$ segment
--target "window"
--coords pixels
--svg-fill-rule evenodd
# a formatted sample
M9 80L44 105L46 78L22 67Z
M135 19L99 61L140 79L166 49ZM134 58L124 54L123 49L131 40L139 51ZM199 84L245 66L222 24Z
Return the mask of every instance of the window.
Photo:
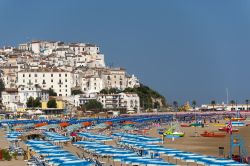
M53 85L51 85L51 88L53 88Z
M67 79L65 79L65 82L67 82Z
M58 91L61 92L61 89Z
M64 86L67 87L67 85Z
M62 94L59 94L59 96L62 96Z
M51 77L53 77L53 74L51 74Z
M23 80L23 83L25 83L25 80Z
M67 88L65 91L67 92Z
M67 74L65 74L65 77L67 77Z
M61 74L59 74L59 77L61 77Z
M25 74L23 74L23 77L25 77Z
M58 86L61 87L61 85Z
M53 82L53 79L51 79L51 82Z
M37 74L34 74L35 77L37 77Z
M46 84L45 80L43 80L43 84Z
M43 77L45 77L45 74L43 74Z
M29 77L31 77L31 74L29 74Z

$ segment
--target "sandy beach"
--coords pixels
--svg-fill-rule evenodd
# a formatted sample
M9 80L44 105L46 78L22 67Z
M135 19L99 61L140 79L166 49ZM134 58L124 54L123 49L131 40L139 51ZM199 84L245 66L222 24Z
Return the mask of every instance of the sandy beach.
M23 161L23 156L20 156L19 155L18 160L13 159L10 161L0 161L0 165L3 166L25 166L26 164L24 160ZM9 148L10 143L9 143L5 137L5 131L2 130L4 129L0 129L0 149L5 149Z
M187 127L180 127L182 131L186 132L185 133L185 137L176 139L173 141L170 139L165 139L164 144L166 147L173 148L185 151L197 153L214 156L219 157L224 157L224 156L219 156L219 147L224 147L225 156L226 157L228 155L230 147L230 134L227 134L226 137L220 138L203 137L199 135L205 131L213 132L211 131L218 132L219 127L215 127L214 124L209 124L209 127L203 127L205 128L199 127ZM245 146L247 149L249 153L250 149L250 126L245 126L247 127L236 127L240 129L238 133L239 133L244 140L245 142ZM161 138L161 137L157 132L156 128L155 128L150 131L150 136L157 137ZM195 129L197 132L198 137L195 137ZM224 132L219 132L222 133Z
M178 138L174 140L165 138L164 143L164 147L172 148L189 152L200 153L198 154L209 155L219 157L227 157L229 152L230 142L229 144L230 136L229 134L222 138L213 138L203 137L199 135L205 131L213 132L211 131L217 132L220 127L216 127L213 123L210 123L208 127L180 127L181 130L185 132L185 136L182 138ZM249 152L250 150L250 126L243 127L239 127L239 133L245 141L245 146ZM19 156L18 160L13 159L10 161L0 161L0 166L14 166L12 165L24 166L27 164L23 161L23 157ZM83 152L84 151L74 146L70 142L62 147L71 152L77 156L82 157ZM9 143L5 137L5 132L2 130L0 130L0 149L9 148ZM157 131L157 127L152 127L147 135L149 136L161 138ZM224 155L219 156L219 147L225 147ZM176 161L170 158L163 157L165 160L175 164ZM110 164L114 164L113 161L106 159L100 159L104 162ZM107 144L111 145L115 145L115 141L112 141L107 143ZM85 153L83 153L87 157L94 157ZM178 165L184 165L184 163L178 161ZM19 144L25 149L26 149L23 143ZM163 126L161 127L169 128L169 126ZM195 136L195 131L197 131L197 136Z

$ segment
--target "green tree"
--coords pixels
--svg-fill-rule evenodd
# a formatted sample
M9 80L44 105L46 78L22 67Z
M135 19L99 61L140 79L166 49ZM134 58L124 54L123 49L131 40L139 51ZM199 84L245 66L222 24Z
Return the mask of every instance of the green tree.
M195 100L194 101L193 99L192 104L194 110L196 108L196 104L197 104Z
M98 101L94 99L92 99L88 101L84 106L87 110L101 110L103 107L102 103L101 103Z
M33 97L29 97L26 103L26 106L30 108L41 107L41 103L39 98L34 99Z
M163 106L166 106L165 97L164 97L157 92L147 86L146 86L142 84L141 83L140 87L132 88L127 88L122 92L129 93L134 93L138 94L138 95L140 99L140 106L144 108L145 109L153 108L154 106L153 100L151 99L160 99Z
M33 107L34 107L34 98L33 97L29 97L26 103L26 106L30 108Z
M230 103L232 105L232 109L231 110L233 109L233 106L237 103L233 100L231 100Z
M83 92L81 90L77 89L73 90L72 90L71 94L74 95L83 94Z
M37 97L34 101L34 107L41 107L41 105L40 98Z
M108 92L109 94L108 89L103 89L99 92L103 94L108 94Z
M5 85L2 79L0 79L0 98L2 95L2 91L6 90L5 89Z
M57 104L55 99L50 99L47 103L47 107L50 108L57 108Z
M49 96L57 96L57 95L56 91L55 93L53 89L49 88L49 92L48 90Z
M117 94L123 92L117 88L109 88L111 89L104 88L106 89L102 89L100 92L100 93L105 94Z
M217 101L213 100L212 99L211 104L213 107L213 111L215 111L215 108L214 108L216 104L216 102Z
M155 109L159 109L160 108L160 104L157 100L155 103L154 101L154 107Z
M173 105L176 112L178 109L178 102L177 101L173 101Z
M250 99L246 99L245 101L247 106L247 110L248 110L249 100Z

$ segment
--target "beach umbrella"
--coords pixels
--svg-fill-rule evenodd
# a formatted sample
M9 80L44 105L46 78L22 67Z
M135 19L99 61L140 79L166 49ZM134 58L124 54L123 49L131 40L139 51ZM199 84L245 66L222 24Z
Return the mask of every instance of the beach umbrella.
M109 125L104 123L100 123L102 124L99 124L93 127L96 129L104 129L108 127Z
M66 161L58 165L61 166L85 166L94 165L92 163L85 160L78 160L74 161Z
M41 114L45 113L40 110L37 110L33 113L39 115L37 114Z
M114 123L110 121L106 122L105 123L105 124L110 125L112 125Z
M136 123L131 121L130 121L126 121L121 124L126 125L132 125Z
M70 125L68 122L63 122L59 124L61 127L66 127Z
M82 126L86 127L91 126L92 123L90 122L82 122Z
M121 128L124 130L128 130L126 131L131 130L135 130L135 128L131 126L126 125Z
M46 122L42 123L39 123L35 124L35 127L40 127L48 125L48 123Z

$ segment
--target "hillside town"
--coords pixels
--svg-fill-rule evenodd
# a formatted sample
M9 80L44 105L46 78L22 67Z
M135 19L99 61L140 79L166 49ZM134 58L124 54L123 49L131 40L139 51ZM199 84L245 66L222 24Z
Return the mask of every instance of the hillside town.
M108 111L121 110L126 113L136 113L140 111L140 100L138 94L129 92L122 92L127 88L133 88L141 86L136 76L128 74L124 68L107 67L105 64L105 59L98 46L94 44L78 43L66 43L59 41L32 41L23 44L19 44L18 48L12 47L6 47L0 48L0 68L1 79L4 85L4 89L2 92L2 104L5 111L17 113L24 112L28 110L27 102L32 98L37 99L41 102L38 112L43 111L47 113L56 113L82 106L91 100L95 100L101 103L104 110ZM49 108L46 106L52 95L56 101L56 108ZM106 89L116 89L120 93L100 93Z

